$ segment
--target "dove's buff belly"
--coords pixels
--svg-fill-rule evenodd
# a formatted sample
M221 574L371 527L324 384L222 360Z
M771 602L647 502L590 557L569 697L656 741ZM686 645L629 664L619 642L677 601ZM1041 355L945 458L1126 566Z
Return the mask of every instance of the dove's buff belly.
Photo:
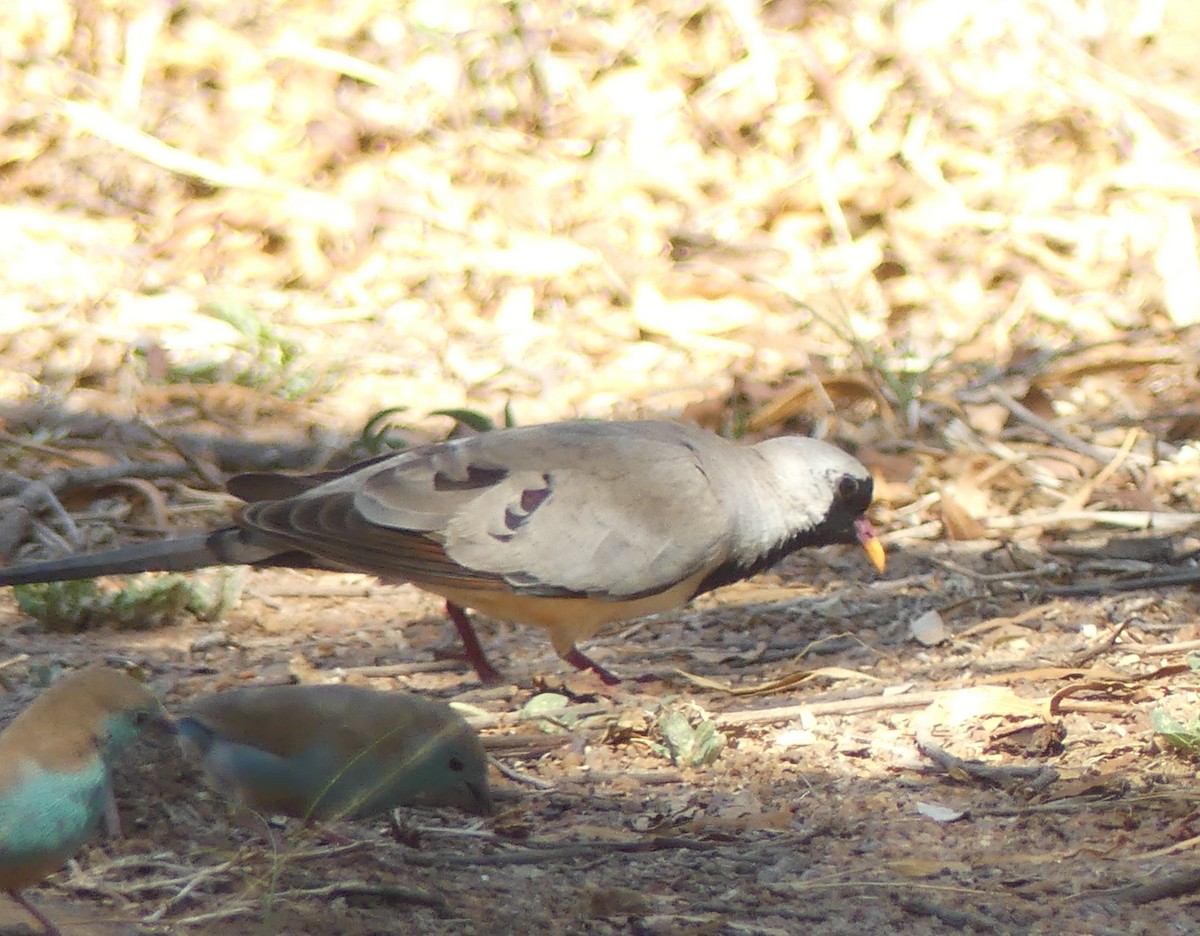
M704 577L703 573L697 573L663 592L633 599L608 599L593 597L566 598L534 596L504 591L460 589L422 584L425 589L436 593L455 604L472 609L494 619L541 626L548 631L554 648L560 655L571 652L577 642L589 639L606 623L629 620L677 607L690 599Z

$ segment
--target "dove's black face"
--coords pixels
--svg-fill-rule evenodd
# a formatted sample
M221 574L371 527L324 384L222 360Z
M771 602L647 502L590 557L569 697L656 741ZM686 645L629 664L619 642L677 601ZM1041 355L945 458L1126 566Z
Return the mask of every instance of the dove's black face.
M846 474L836 484L834 500L827 518L828 527L824 534L831 538L800 544L805 545L819 545L823 542L849 544L857 542L863 546L870 560L880 573L885 572L886 560L884 550L865 514L873 499L873 479L869 476Z
M830 479L833 497L825 516L816 524L802 530L798 530L772 551L775 561L796 550L805 547L862 542L862 526L873 496L873 481L870 475L845 473L839 477Z
M873 479L860 466L859 471L845 473L828 479L832 495L831 502L823 518L816 523L793 531L765 552L752 556L737 557L716 569L703 580L696 595L746 578L772 566L791 553L806 547L859 543L864 547L872 563L882 573L885 560L882 546L865 514L873 499Z
M858 516L864 514L871 504L873 497L873 481L870 476L862 477L846 474L837 482L834 509L840 508L852 516ZM848 540L844 542L853 542Z

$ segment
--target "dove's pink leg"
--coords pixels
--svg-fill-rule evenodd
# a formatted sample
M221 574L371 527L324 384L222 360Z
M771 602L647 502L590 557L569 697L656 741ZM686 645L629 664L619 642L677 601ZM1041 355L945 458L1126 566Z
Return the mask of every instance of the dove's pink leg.
M607 685L617 685L622 680L610 671L593 661L577 648L573 648L561 658L579 670L591 670Z
M473 626L464 609L460 606L451 602L446 602L446 611L459 633L464 649L465 658L475 671L484 685L494 685L503 681L502 675L488 661Z
M485 685L493 685L503 681L502 675L488 661L472 624L465 610L460 606L451 602L446 602L446 611L458 630L464 649L465 657ZM578 670L592 670L606 685L615 685L621 682L620 678L599 664L593 661L577 648L573 648L561 658Z

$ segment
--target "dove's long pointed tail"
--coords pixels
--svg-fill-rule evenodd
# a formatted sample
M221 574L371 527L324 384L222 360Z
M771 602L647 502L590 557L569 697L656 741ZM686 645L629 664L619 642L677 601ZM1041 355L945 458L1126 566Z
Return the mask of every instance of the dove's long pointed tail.
M252 564L266 561L281 551L255 542L247 532L235 527L228 527L211 532L133 545L100 552L14 566L0 569L0 587L17 585L85 579L112 574L131 574L150 571L189 571L217 565Z

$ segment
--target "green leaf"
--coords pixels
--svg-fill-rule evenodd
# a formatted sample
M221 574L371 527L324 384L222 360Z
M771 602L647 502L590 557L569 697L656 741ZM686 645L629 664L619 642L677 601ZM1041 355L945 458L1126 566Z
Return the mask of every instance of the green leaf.
M690 760L694 741L694 732L686 717L681 712L673 711L661 718L658 725L660 731L670 753L670 758L674 764L691 764Z
M462 408L451 408L432 411L429 415L440 416L447 416L454 419L460 424L477 432L487 432L496 429L494 421L489 417L482 413L474 410Z
M561 711L571 702L567 696L559 693L546 692L534 696L521 708L521 713L525 718L536 721L540 729L549 733L560 733L574 724L579 717L568 711Z
M691 755L691 762L693 766L701 766L714 762L720 755L726 743L726 737L716 730L715 723L710 720L704 720L696 727Z
M665 745L653 745L652 749L659 750L677 766L699 767L713 762L718 758L726 743L726 737L716 730L715 722L705 719L693 726L686 715L679 711L671 711L661 717L657 725Z
M1163 709L1154 709L1150 714L1151 726L1167 745L1185 753L1193 755L1200 752L1200 720L1192 719L1186 724L1177 720Z
M366 422L360 434L360 444L373 454L378 454L388 450L399 450L407 447L407 442L402 438L392 436L395 425L389 421L389 417L407 411L407 406L393 406L381 410L373 414Z

